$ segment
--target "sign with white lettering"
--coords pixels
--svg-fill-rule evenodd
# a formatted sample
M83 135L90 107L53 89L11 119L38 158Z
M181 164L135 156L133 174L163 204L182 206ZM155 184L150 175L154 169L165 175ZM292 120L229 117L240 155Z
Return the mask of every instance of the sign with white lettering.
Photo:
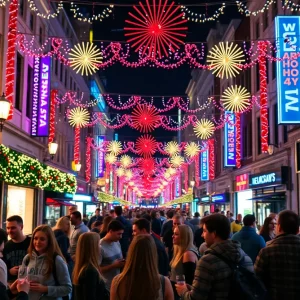
M300 42L300 16L277 16L275 19L275 25L277 48L277 57L284 59L276 62L277 66L277 84L278 106L278 124L300 124L300 85L299 74L300 68L297 53L299 52Z
M211 196L211 201L214 203L219 203L228 202L230 201L230 197L229 193L226 193L222 194L215 194Z
M230 111L226 111L225 114L225 120L227 120L227 122L225 122L224 135L224 166L227 167L235 167L236 165L236 134L235 119L235 115L234 113Z
M105 164L104 159L104 152L100 151L98 151L97 168L97 172L96 176L99 178L105 177L104 176L104 168ZM98 136L98 147L102 146L101 145L105 140L105 136Z
M33 82L32 105L31 131L32 136L40 137L44 137L49 136L49 116L50 94L50 85L51 79L50 75L51 63L51 57L44 57L40 58L36 57L34 59Z
M200 164L201 176L201 181L208 181L209 179L209 153L208 148L206 151L202 152L201 151L200 158Z
M249 187L252 188L256 188L266 186L273 186L282 184L282 180L281 171L272 171L272 172L256 174L252 175L249 176Z

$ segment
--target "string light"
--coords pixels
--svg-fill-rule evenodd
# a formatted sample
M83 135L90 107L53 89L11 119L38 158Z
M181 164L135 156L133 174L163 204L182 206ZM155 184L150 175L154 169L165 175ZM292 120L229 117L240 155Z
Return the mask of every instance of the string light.
M296 4L296 3L290 0L284 0L283 7L284 8L288 9L292 11L299 11L300 9L300 4Z
M131 180L133 176L133 174L131 170L126 170L125 172L125 176L127 180Z
M121 177L125 175L125 169L121 167L119 168L117 168L116 173L118 177Z
M241 14L245 14L247 16L256 16L260 13L264 13L264 11L270 7L274 2L276 6L277 5L276 0L266 0L262 8L256 11L251 11L247 8L246 4L245 4L241 1L236 1L237 7L238 5L238 10Z
M246 111L250 104L250 99L251 95L250 94L245 87L235 85L235 86L228 87L224 92L221 98L222 103L225 110L236 112L241 112Z
M89 112L85 109L80 107L76 107L76 108L71 109L68 114L69 124L74 127L78 127L81 128L87 125L90 117Z
M169 141L165 147L165 151L171 156L176 155L180 152L180 149L178 143L174 141L171 141L170 143Z
M113 164L117 161L117 157L112 153L109 153L105 155L105 162L110 163L108 164Z
M49 134L48 143L52 143L54 141L55 133L55 120L56 108L56 99L58 91L56 90L51 90L50 104L50 108L49 125Z
M28 0L29 5L29 9L32 11L36 13L36 15L40 17L45 19L56 18L63 9L63 1L59 1L57 4L57 6L56 10L52 13L51 14L49 9L47 14L41 13L39 9L37 8L35 3L34 0Z
M194 132L197 137L204 140L209 138L213 135L215 128L215 126L212 121L211 121L207 119L202 119L198 121L197 121L194 127Z
M70 58L70 65L76 72L77 73L81 72L81 75L86 75L86 76L94 74L98 69L99 71L98 65L102 63L102 53L97 47L97 46L92 43L86 43L82 42L80 45L80 43L76 45L71 49L69 53Z
M171 165L175 168L177 168L181 166L184 162L184 158L182 156L178 155L175 155L170 158Z
M216 76L222 78L226 77L226 79L236 76L242 68L240 64L245 61L243 50L236 44L232 43L225 42L220 42L219 44L214 46L209 52L207 56L207 61L210 65L210 69L213 70L214 75L216 72Z
M200 146L194 142L192 142L188 143L185 147L185 148L184 152L187 157L193 157L197 155L198 153L199 155L200 150Z
M209 180L211 180L215 179L215 149L214 144L215 146L214 139L210 139L208 140L209 158Z
M119 155L122 151L122 145L120 141L110 141L107 147L107 151L113 153L115 155Z

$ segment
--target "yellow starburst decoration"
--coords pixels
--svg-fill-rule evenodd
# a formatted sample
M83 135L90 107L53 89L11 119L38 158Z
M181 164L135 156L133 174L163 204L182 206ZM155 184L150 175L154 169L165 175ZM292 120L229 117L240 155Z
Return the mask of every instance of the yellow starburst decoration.
M197 143L193 142L189 143L185 146L185 151L184 151L186 156L191 157L189 158L196 156L200 151L200 147Z
M176 156L171 157L170 161L172 166L173 167L177 168L178 166L179 168L184 161L184 158L183 157L179 155L174 155Z
M82 128L83 127L88 123L90 116L90 115L87 109L81 107L77 107L70 110L68 116L69 120L69 124L74 127L78 127Z
M124 176L125 175L125 171L124 168L121 167L117 169L116 172L117 176L120 177Z
M98 64L102 64L102 53L97 47L97 46L92 43L87 42L87 43L82 42L82 43L77 44L70 50L69 55L70 65L72 69L76 71L76 73L82 72L81 73L81 75L86 75L86 76L94 74L99 69Z
M131 170L126 170L125 173L126 179L129 180L133 177L133 174Z
M106 154L105 159L106 162L112 164L116 162L117 158L113 153L108 153L110 154Z
M194 132L197 137L204 140L209 138L213 135L215 128L213 122L207 119L201 119L200 121L198 120L195 125L194 128Z
M165 171L167 172L171 175L174 175L176 173L176 169L175 169L171 167L170 167Z
M126 155L123 155L122 157L121 155L120 162L122 166L122 167L126 168L132 164L132 160L130 156Z
M237 113L241 113L249 107L250 103L249 99L250 99L251 95L245 87L235 85L235 86L228 87L224 92L221 98L222 103L225 110L232 111Z
M239 72L242 68L241 69L241 64L245 61L245 57L243 51L237 44L225 42L220 42L219 45L214 46L209 52L207 56L207 61L209 64L210 68L216 76L222 78L226 77L227 79L231 77L235 77Z
M109 143L107 147L107 151L113 153L115 155L119 155L122 151L122 145L120 141L113 141L109 142Z
M171 156L176 155L180 152L180 149L178 143L174 141L170 141L172 142L168 142L165 147L165 151Z
M167 179L171 177L170 173L169 173L166 171L164 175L164 178Z

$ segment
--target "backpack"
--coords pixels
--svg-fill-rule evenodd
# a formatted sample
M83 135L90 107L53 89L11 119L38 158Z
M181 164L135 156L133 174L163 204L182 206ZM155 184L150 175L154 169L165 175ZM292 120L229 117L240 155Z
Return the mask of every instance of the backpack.
M267 299L267 291L262 281L253 273L249 271L244 267L241 266L244 261L245 257L238 263L233 262L214 252L209 253L216 256L227 264L233 272L231 280L231 284L228 299L233 300L241 300L239 299L248 300L263 300Z

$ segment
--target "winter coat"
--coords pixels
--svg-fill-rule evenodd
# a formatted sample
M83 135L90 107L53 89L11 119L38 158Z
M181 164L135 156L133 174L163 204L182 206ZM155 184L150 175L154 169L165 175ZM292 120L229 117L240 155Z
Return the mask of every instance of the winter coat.
M241 248L238 242L230 240L225 240L225 241L211 245L209 249L205 253L198 262L196 268L195 275L191 291L189 292L185 292L181 299L188 300L200 299L203 300L211 299L216 300L228 300L229 295L232 270L225 262L218 257L212 254L214 252L233 262L238 263L244 258L244 262L240 265L254 273L253 265L250 258Z

